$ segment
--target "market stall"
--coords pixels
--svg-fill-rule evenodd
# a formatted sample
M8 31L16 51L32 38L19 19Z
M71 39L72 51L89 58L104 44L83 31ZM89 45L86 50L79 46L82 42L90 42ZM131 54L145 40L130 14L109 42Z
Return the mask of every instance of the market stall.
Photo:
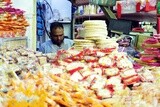
M44 54L20 47L18 48L10 49L5 47L1 47L0 52L1 58L0 62L1 76L1 105L5 107L6 106L20 106L20 105L33 107L35 106L46 107L50 106L57 107L63 106L68 107L73 106L78 107L82 106L89 107L87 106L96 107L106 107L125 106L125 107L129 105L137 107L142 106L159 106L159 97L160 93L159 88L159 77L160 73L159 71L160 67L153 67L142 65L133 64L125 52L118 52L118 45L113 37L108 39L103 39L96 42L94 46L88 47L90 45L84 45L83 43L83 48L78 48L80 49L74 47L68 50L63 50L59 51L56 55L52 56L49 54ZM103 21L87 21L83 24L87 27L88 24L91 29L97 22L103 23ZM86 41L93 41L96 37L96 32L92 33L94 35L92 38L87 36ZM85 41L85 40L74 40L81 43ZM102 37L107 34L102 33ZM94 41L89 43L94 44ZM152 89L152 93L148 93L151 91Z
M141 46L142 46L143 51L139 52L139 59L135 59L134 57L123 51L123 47L120 51L120 46L129 46L128 38L122 41L122 37L108 37L108 28L105 20L85 20L82 24L84 30L83 39L74 38L74 44L69 50L60 50L56 53L52 53L44 54L29 48L22 45L9 47L5 45L0 45L0 107L160 107L160 74L159 51L160 45L159 41L160 35L158 34L144 40ZM13 42L10 40L16 38L9 38L7 42Z

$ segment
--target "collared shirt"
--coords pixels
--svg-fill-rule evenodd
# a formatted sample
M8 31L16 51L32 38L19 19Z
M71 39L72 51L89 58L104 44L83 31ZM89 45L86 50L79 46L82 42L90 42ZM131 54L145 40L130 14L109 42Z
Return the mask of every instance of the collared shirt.
M59 50L63 49L64 50L68 50L73 44L73 40L72 40L65 38L64 39L64 40L60 47L54 44L53 44L51 40L49 40L43 43L40 47L40 51L44 53L55 53Z

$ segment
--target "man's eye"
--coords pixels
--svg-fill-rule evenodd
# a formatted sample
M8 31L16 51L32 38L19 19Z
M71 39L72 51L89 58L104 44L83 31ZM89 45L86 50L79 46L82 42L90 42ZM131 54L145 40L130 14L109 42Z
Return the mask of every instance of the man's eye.
M63 35L64 34L60 35L54 35L54 37L62 37Z

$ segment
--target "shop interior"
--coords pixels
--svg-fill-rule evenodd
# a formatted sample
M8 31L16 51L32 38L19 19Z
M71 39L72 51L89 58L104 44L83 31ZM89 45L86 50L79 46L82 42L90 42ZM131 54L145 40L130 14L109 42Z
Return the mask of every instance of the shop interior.
M160 105L160 0L34 0L30 1L26 0L0 0L0 107L159 107ZM51 26L53 22L57 22L62 25L63 34L58 34L57 38L63 37L61 45L54 43L51 36L56 36L52 31ZM57 51L55 52L43 52L41 51L43 44L47 42L51 40L51 44L56 45ZM70 41L70 48L64 41ZM50 44L46 44L45 50L47 50Z

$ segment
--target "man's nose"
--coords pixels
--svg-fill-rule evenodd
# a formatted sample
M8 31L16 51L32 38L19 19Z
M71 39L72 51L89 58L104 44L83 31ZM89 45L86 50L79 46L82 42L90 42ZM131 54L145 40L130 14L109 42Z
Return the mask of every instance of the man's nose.
M57 39L60 40L61 38L59 35Z

